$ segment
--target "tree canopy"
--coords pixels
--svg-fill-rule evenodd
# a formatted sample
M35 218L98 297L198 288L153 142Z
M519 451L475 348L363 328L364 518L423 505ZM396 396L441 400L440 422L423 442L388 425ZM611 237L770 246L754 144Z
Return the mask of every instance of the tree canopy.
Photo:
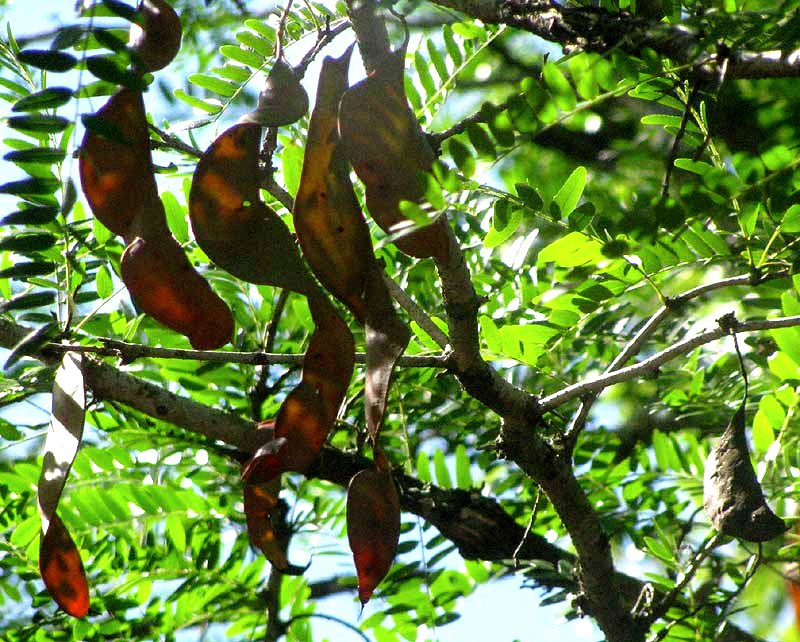
M483 0L292 2L270 8L245 0L146 0L139 5L84 1L60 25L25 34L8 23L0 45L0 96L7 104L0 240L0 435L0 637L10 640L320 639L319 622L333 623L352 636L383 641L443 638L479 586L514 575L536 604L558 604L567 619L589 618L606 641L799 639L797 626L781 615L800 603L795 532L800 400L800 2L621 0L550 2ZM326 613L323 599L343 594L369 606L363 617ZM330 579L311 579L308 567L335 558Z

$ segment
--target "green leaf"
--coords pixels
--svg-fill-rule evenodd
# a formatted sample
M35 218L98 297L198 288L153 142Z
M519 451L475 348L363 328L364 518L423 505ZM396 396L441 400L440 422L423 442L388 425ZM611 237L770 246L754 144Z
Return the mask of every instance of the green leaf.
M0 193L4 194L21 195L43 195L52 194L60 188L60 183L57 179L47 178L37 178L31 177L31 178L5 183L0 186Z
M11 251L24 253L42 251L48 249L54 245L57 240L55 236L48 232L40 232L24 231L11 234L0 239L0 251Z
M296 195L299 186L304 154L303 148L298 145L292 143L286 144L281 155L284 181L288 192L292 195Z
M453 137L447 140L447 149L456 166L463 175L468 178L474 174L475 170L475 161L468 147Z
M7 301L0 301L0 312L5 313L9 311L31 309L45 306L49 306L55 301L56 291L38 291L19 295Z
M459 45L455 41L453 28L449 25L445 24L442 29L442 33L446 50L449 56L453 61L455 66L458 67L462 64L463 60L461 49Z
M189 224L186 214L186 209L180 205L173 193L166 191L161 194L161 199L164 206L168 224L170 229L178 241L182 244L187 243L190 239L188 228Z
M423 56L421 52L418 49L414 54L414 67L417 74L417 78L428 96L430 96L436 93L436 85L430 73L428 63Z
M569 216L576 207L583 193L586 181L587 171L585 167L580 166L575 169L556 194L552 200L558 205L561 217Z
M511 237L516 231L523 219L523 210L517 209L511 212L506 225L503 229L499 230L492 226L485 236L483 240L484 247L491 249L499 246Z
M434 460L434 468L437 484L441 487L447 489L452 488L453 486L449 471L446 465L444 453L438 449L434 453L433 462Z
M23 63L46 71L55 72L65 72L74 68L78 64L78 59L67 53L60 51L28 49L20 51L17 57Z
M250 18L244 21L244 26L261 36L269 42L273 42L275 37L275 30L267 24L258 19Z
M418 479L423 482L428 483L432 482L430 467L430 460L428 455L423 451L419 451L416 462L416 474Z
M183 556L187 546L186 533L181 515L171 514L166 519L165 526L165 530L169 538L172 542L179 555Z
M7 123L10 128L25 132L29 132L35 134L53 134L62 132L69 126L70 121L64 117L56 116L40 115L15 116L7 119Z
M113 293L113 282L109 270L105 265L101 265L96 272L95 282L98 295L101 299L108 299Z
M759 409L753 419L752 436L753 440L753 444L756 450L762 452L766 452L775 439L775 433L769 418L766 413Z
M259 69L265 62L265 58L256 53L252 50L233 45L222 45L219 50L222 55L227 58L248 66L254 69Z
M13 212L0 219L0 225L9 225L13 224L20 225L42 225L52 222L60 212L60 208L56 207L40 206L31 206L31 207Z
M93 5L90 10L95 17L119 17L131 22L135 22L139 17L138 12L131 6L119 0L101 0L101 3Z
M794 204L788 208L781 222L781 227L784 232L791 233L796 233L800 232L800 205Z
M272 41L264 37L245 31L237 33L235 37L243 45L252 49L265 60L271 58L274 52L274 46ZM246 24L251 27L250 20ZM253 23L258 22L253 20Z
M7 278L23 280L31 277L49 275L56 269L56 264L51 261L34 261L32 262L23 262L17 263L11 267L0 270L0 278Z
M173 95L180 100L186 103L190 106L194 108L200 109L210 114L215 114L222 110L222 105L216 102L201 99L190 95L180 88L173 89Z
M489 316L481 315L479 318L481 334L486 344L488 350L496 354L502 354L502 339L496 324Z
M54 148L35 147L30 149L18 150L6 153L3 158L8 161L16 163L38 163L49 164L58 163L64 160L66 154L65 150Z
M492 160L496 159L497 155L496 149L493 141L486 131L479 124L470 124L467 128L467 134L471 144L475 149L479 156Z
M444 57L434 43L433 39L426 39L426 48L431 61L441 82L445 83L449 81L450 75L446 65Z
M143 91L147 88L147 84L138 73L128 70L115 60L108 56L92 56L85 59L86 69L98 79L139 91Z
M715 169L714 167L708 163L701 161L697 161L686 158L679 158L674 161L674 167L702 176L704 176Z
M540 250L537 259L538 264L553 262L562 267L574 267L602 259L602 245L579 232L571 232Z
M455 452L455 462L457 487L464 490L468 490L472 488L472 481L470 469L470 462L464 444L457 444Z
M654 556L665 561L670 562L674 562L672 551L660 541L648 536L644 536L644 541L647 548Z
M543 68L542 72L545 82L553 94L555 102L559 109L566 112L574 110L577 104L577 100L575 94L571 85L559 67L553 63L546 63Z
M9 543L13 546L18 548L23 549L39 535L41 531L41 522L38 515L34 515L16 524L10 535Z
M15 103L12 107L13 112L37 111L44 109L55 109L65 104L71 100L73 93L72 89L65 87L50 87L26 96Z
M541 211L544 204L542 199L536 189L524 183L516 183L515 188L516 192L527 208L535 212Z

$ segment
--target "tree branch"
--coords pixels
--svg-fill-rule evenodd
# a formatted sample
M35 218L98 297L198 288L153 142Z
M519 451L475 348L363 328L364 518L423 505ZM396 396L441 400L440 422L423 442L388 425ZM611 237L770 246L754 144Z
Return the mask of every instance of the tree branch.
M103 346L96 346L77 344L49 343L44 346L43 350L61 354L71 352L118 358L126 364L141 358L196 360L208 362L253 365L259 366L268 365L302 365L306 355L260 352L216 351L152 347L106 338L102 338ZM428 356L404 355L399 358L398 365L405 367L424 367L447 368L449 364L448 356ZM366 363L366 353L355 353L356 363L362 364Z
M548 41L560 44L567 52L577 49L602 52L617 48L636 56L648 47L682 65L693 65L698 73L711 77L717 77L719 68L723 61L727 62L726 77L733 79L749 78L754 79L800 76L800 50L789 53L778 51L734 51L723 56L704 50L701 37L682 26L674 26L658 23L623 12L610 12L597 7L577 7L563 6L554 2L538 2L534 0L431 0L434 4L453 9L489 24L505 24L534 34Z
M576 556L555 546L536 533L529 533L503 510L497 501L482 494L479 490L443 489L398 472L397 476L402 509L419 516L432 524L457 547L463 557L511 563L516 551L518 560L541 560L555 565L561 560L574 564ZM251 453L264 443L265 433L237 415L203 405L127 373L91 355L83 360L85 382L96 398L118 402L155 419L165 421L183 429L223 443L245 454ZM374 467L372 461L358 454L343 452L326 445L307 474L346 487L354 474L363 469ZM626 603L633 604L645 585L639 580L614 571L611 584L606 585L605 594L615 585ZM10 348L30 334L29 330L0 317L0 346ZM550 496L559 499L561 492L579 499L584 495L570 483L563 491L559 490L559 479L556 473L543 480L543 486ZM54 365L59 360L51 344L32 356ZM536 580L541 586L563 587L563 583L549 574ZM728 639L742 642L756 639L737 629L732 629L735 633ZM544 444L540 437L534 435L535 439L524 438L521 452L530 453L530 443ZM607 541L602 537L601 542L600 552L607 550ZM591 507L581 507L586 509L585 515L595 516ZM547 470L545 465L536 468Z
M481 357L477 313L482 303L475 292L465 257L452 230L449 225L444 227L450 243L447 262L435 262L440 279L445 310L450 331L450 344L452 349L451 368L467 392L502 417L513 416L536 422L540 414L536 396L513 385L505 379Z
M782 270L759 277L756 281L751 273L719 280L698 286L672 298L655 313L651 317L639 330L631 340L613 360L603 373L608 374L619 370L642 349L644 344L665 319L690 301L707 293L728 287L754 285L767 281L788 276L788 271ZM584 398L578 410L575 414L564 436L564 441L570 451L573 448L578 435L583 428L593 405L600 391Z
M724 337L730 333L727 329L720 327L679 342L634 365L601 375L593 379L588 379L569 386L540 400L540 406L543 413L553 409L572 399L597 392L617 383L655 374L660 366L698 347ZM800 325L800 315L773 319L736 323L735 332L750 332L792 327Z

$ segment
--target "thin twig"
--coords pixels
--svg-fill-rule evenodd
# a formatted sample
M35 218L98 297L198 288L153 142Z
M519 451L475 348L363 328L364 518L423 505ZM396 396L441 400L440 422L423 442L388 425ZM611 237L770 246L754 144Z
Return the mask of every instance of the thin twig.
M639 378L652 374L662 365L698 347L727 336L728 331L718 327L677 343L634 365L568 386L539 400L540 412L547 412L571 400L588 394L597 393L614 384ZM780 318L738 323L737 332L751 332L800 326L800 315Z
M293 0L287 0L286 6L281 13L278 26L276 30L275 55L276 60L279 60L283 58L283 40L285 25L287 19L290 12Z
M154 125L149 124L149 128L157 134L161 138L162 142L153 141L152 146L157 149L163 148L176 150L196 158L203 157L203 152L195 147L184 142L176 135L167 133Z
M387 274L383 273L384 280L391 295L407 313L411 319L419 325L442 349L446 349L450 343L449 338L416 303L401 287L390 278Z
M300 613L290 618L284 627L288 630L293 622L303 619L318 618L334 622L350 630L367 642L371 642L368 636L357 627L350 623L338 617L321 613Z
M606 374L619 370L640 351L647 340L655 331L665 319L688 302L710 292L729 287L755 285L753 274L744 274L700 285L670 299L660 309L655 312L617 356L611 362L604 372ZM571 450L584 426L597 395L593 395L583 399L581 404L564 435L564 444ZM784 278L789 274L784 269L758 278L758 283L779 278Z
M252 418L256 421L261 421L261 407L265 400L272 394L273 390L272 386L267 386L267 380L269 373L269 367L265 365L259 367L259 372L257 380L249 394ZM274 306L268 324L267 322L265 339L263 345L263 350L266 354L272 352L277 333L277 329L280 318L283 313L289 292L286 288L282 289Z
M290 193L275 180L271 170L262 180L262 188L264 189L283 205L285 208L291 212L293 208L294 200ZM272 153L270 150L269 154L271 158Z
M444 141L453 136L463 133L470 125L485 122L487 113L482 107L472 114L466 117L446 130L439 132L429 133L428 137L433 147L438 148ZM493 107L493 112L501 112L506 110L510 106L511 98Z
M536 495L529 520L525 529L523 536L515 550L512 558L515 568L517 568L519 563L518 557L525 544L526 541L530 533L537 514L541 494L539 489L537 487Z
M699 90L699 84L693 85L687 100L686 107L682 116L678 131L673 141L667 160L665 174L662 184L661 199L667 199L669 192L669 188L671 177L674 167L674 163L678 155L678 150L680 143L683 138L691 116L692 112L691 106L695 99Z
M196 360L209 362L254 365L303 365L304 354L290 354L259 352L215 351L164 348L145 346L109 339L102 339L104 346L49 343L42 348L43 352L59 353L70 352L120 358L126 363L142 358ZM399 358L398 365L408 367L424 367L447 368L449 364L447 356L427 356L405 355ZM356 353L355 362L363 365L366 361L366 353Z
M308 67L318 54L323 49L338 35L351 27L349 20L342 20L332 27L327 22L325 29L320 31L318 34L316 43L303 57L299 63L293 68L298 78L303 78Z
M652 612L648 620L652 623L661 617L675 604L682 593L684 588L691 582L699 569L701 564L711 553L718 546L723 543L724 537L721 533L716 533L708 538L700 550L696 553L683 576L683 579L674 586L663 598L658 605Z

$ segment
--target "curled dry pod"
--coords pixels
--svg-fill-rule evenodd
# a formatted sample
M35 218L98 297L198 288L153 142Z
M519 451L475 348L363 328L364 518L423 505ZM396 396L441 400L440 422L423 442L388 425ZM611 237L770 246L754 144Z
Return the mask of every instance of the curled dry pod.
M140 309L164 325L186 336L195 349L208 350L219 348L232 339L234 324L230 309L213 291L206 280L195 270L173 237L167 236L154 240L137 237L128 245L120 261L121 275L133 301Z
M704 507L714 527L722 533L752 542L763 542L774 538L786 531L786 525L768 506L750 460L745 430L744 402L734 415L719 441L706 460L704 476Z
M229 128L214 141L197 164L192 181L189 203L189 211L192 228L198 244L214 263L236 277L254 283L286 288L305 294L316 289L316 285L301 257L287 227L276 213L261 200L258 160L261 128L253 124L239 123Z
M141 215L146 201L144 196L157 193L150 153L150 142L142 93L129 88L121 88L98 112L87 121L86 133L81 145L79 161L79 171L82 188L93 213L101 223L117 235L126 236L133 221Z
M431 170L435 155L408 102L405 91L404 78L405 49L401 48L385 58L372 74L346 91L342 97L339 108L339 130L343 151L366 188L366 205L374 220L386 233L394 233L404 228L407 232L393 240L397 247L405 253L418 258L433 257L443 262L449 257L449 242L445 228L447 224L442 218L421 227L409 226L410 222L400 210L401 200L421 202L425 195L427 184L427 173Z
M348 86L348 72L352 46L338 59L325 57L320 71L316 102L310 121L301 177L295 200L293 214L295 228L304 256L319 280L331 293L348 306L362 324L366 314L364 296L367 273L373 261L370 233L351 183L349 166L341 150L338 133L337 119L339 103Z
M369 600L374 590L390 569L396 553L400 527L400 508L398 495L391 474L387 471L365 469L359 472L351 480L348 488L346 514L349 545L353 553L358 579L359 599L363 605Z
M297 121L307 113L309 106L309 98L293 68L283 59L279 57L275 62L266 79L264 88L258 98L257 109L240 118L240 122L257 124L266 127L274 127L288 125Z
M138 8L139 22L131 24L129 38L130 46L134 56L134 63L137 69L142 72L152 72L164 68L176 57L181 45L182 29L180 19L171 5L164 0L142 0Z

